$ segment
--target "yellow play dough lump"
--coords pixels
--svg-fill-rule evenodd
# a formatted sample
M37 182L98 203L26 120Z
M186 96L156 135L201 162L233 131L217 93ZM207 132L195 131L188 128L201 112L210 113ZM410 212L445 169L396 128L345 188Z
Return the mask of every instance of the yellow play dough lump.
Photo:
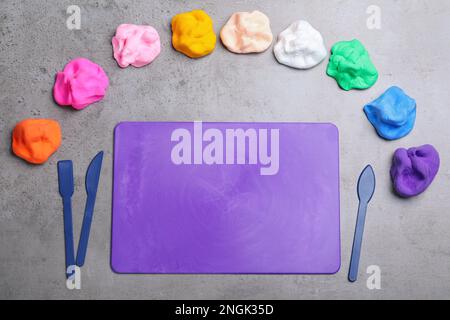
M172 41L173 47L178 51L192 58L199 58L208 55L214 50L216 42L216 36L214 32L212 19L208 16L206 12L202 10L196 10L179 14L173 17L172 22L172 33L173 31Z

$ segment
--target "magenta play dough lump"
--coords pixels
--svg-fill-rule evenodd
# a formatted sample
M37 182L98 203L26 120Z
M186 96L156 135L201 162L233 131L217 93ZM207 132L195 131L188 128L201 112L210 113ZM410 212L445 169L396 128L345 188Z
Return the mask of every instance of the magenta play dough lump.
M91 104L99 101L103 99L109 85L109 81L107 76L103 69L98 65L87 59L83 58L78 58L69 62L65 67L63 71L57 73L53 93L55 101L62 106L72 106L74 109L81 110Z
M112 42L114 53L114 57L120 67L125 68L131 65L135 67L142 67L151 63L161 52L161 46L159 34L153 27L144 25L122 24L117 29L115 35L112 40Z
M417 196L425 191L432 183L439 170L440 162L439 154L433 146L429 145L425 145L420 147L407 149L400 148L394 153L393 163L390 172L396 193L400 196L406 198Z

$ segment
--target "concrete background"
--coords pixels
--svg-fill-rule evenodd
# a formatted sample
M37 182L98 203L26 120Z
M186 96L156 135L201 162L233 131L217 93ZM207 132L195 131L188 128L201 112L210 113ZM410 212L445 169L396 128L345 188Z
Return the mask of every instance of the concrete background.
M450 2L446 0L377 0L255 1L251 0L219 1L137 1L83 0L22 1L0 0L0 298L67 299L133 298L146 299L333 299L450 298L450 228L449 106ZM342 268L335 276L159 276L115 275L110 268L110 243L113 129L118 122L127 120L146 121L184 120L223 121L282 121L333 122L339 127L341 138L341 182ZM340 90L334 80L325 75L326 62L311 71L298 71L277 64L271 51L257 55L238 56L227 52L219 42L214 54L199 60L191 60L171 49L169 21L174 14L196 8L203 8L213 17L217 33L233 12L259 9L269 15L275 36L296 19L305 19L322 32L328 48L337 41L358 38L366 45L381 77L371 90L346 92ZM97 200L86 265L83 269L81 291L67 291L64 281L64 249L62 205L58 192L56 162L63 159L74 159L76 182L76 191L73 201L75 239L78 239L85 199L84 175L89 162L100 149L106 152ZM111 86L104 101L79 112L57 106L51 96L55 73L71 59L80 56L86 57L103 66L110 78ZM434 144L441 153L442 167L434 183L426 193L414 199L401 200L392 193L388 171L394 150L398 147L418 146L427 143ZM408 137L394 143L381 140L365 118L361 108L393 84L402 87L419 102L416 128ZM28 117L49 117L61 122L64 138L62 148L43 166L32 166L13 156L10 150L11 131L17 122ZM151 65L141 69L120 69L112 57L111 37L119 23L151 24L160 32L163 48L161 56ZM370 162L377 172L378 187L367 217L359 282L351 284L346 281L357 208L356 182L360 172ZM73 32L66 28L66 8L71 4L80 5L82 12L82 30ZM379 265L382 271L382 290L367 290L365 269L370 265ZM372 4L380 6L382 13L382 30L368 30L366 8Z

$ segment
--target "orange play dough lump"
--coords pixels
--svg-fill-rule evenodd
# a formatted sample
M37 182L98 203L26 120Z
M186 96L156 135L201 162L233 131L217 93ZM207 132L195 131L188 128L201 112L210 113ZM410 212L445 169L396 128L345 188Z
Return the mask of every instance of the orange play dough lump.
M216 36L214 32L212 20L204 10L195 10L193 11L179 14L173 17L171 25L173 34L172 39L172 44L175 49L191 58L199 58L208 55L214 50L216 42Z
M48 119L26 119L17 124L13 131L12 140L12 149L15 155L33 164L44 164L52 154L60 147L62 138L61 129L59 123L56 121Z

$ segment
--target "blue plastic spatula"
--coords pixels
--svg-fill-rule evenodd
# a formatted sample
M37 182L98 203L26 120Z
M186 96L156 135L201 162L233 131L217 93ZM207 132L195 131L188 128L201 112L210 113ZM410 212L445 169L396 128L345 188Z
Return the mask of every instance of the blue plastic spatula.
M59 161L58 164L58 173L59 191L63 201L64 232L65 242L65 249L66 271L69 266L74 266L75 264L74 248L73 239L72 214L71 198L74 192L73 165L72 161Z
M355 282L357 279L361 248L363 236L366 215L368 204L372 198L375 190L376 182L375 175L373 169L369 164L364 170L359 178L358 184L358 188L359 206L358 213L351 258L350 267L348 278L350 282Z

